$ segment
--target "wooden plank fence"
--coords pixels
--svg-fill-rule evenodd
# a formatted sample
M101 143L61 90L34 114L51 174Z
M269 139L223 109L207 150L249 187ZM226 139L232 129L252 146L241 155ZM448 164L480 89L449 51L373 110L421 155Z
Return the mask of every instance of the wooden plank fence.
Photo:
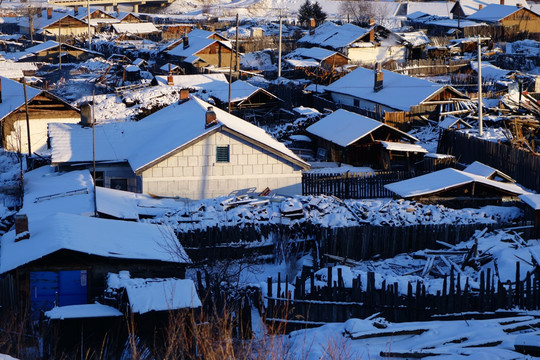
M462 163L470 163L478 161L495 168L507 174L516 180L520 184L528 188L536 191L540 191L540 157L529 152L509 146L505 144L483 140L454 130L445 130L442 134L438 146L437 152L440 153L453 155Z
M469 66L470 62L469 60L461 60L431 59L418 59L416 60L408 60L404 63L395 62L391 62L385 67L389 70L411 76L426 76L445 75L453 73L464 67Z
M205 229L178 233L177 237L193 261L209 258L225 259L246 257L254 255L274 255L278 260L282 259L288 254L298 252L306 252L316 247L319 254L330 254L356 260L370 259L377 255L383 258L389 258L401 253L410 252L425 249L440 249L441 247L437 240L450 244L455 244L469 239L478 230L486 229L491 231L509 226L506 224L444 224L397 226L385 226L366 223L355 226L339 227L326 227L305 222L292 224L252 224L240 227L236 226L212 227ZM536 236L534 227L529 222L521 222L519 226L530 226L522 229L524 239Z
M361 277L353 278L352 288L345 287L341 269L338 268L338 279L332 279L332 269L328 267L327 286L316 286L313 272L306 278L296 278L294 290L290 290L287 285L281 287L281 280L278 273L278 284L277 293L273 293L273 281L271 277L267 279L267 305L266 309L267 321L292 320L300 321L302 327L327 322L342 322L352 318L365 318L376 313L392 322L415 321L428 320L443 314L454 314L459 317L465 317L464 313L471 312L483 313L489 312L494 316L493 312L497 310L523 309L534 310L540 309L540 277L538 273L527 273L524 281L519 279L520 262L516 262L516 281L503 283L497 281L489 269L480 273L479 288L473 289L468 277L463 280L452 268L449 275L444 275L442 289L433 294L426 291L426 286L421 282L408 282L406 291L398 289L400 284L384 282L377 288L374 271L367 273L367 285L363 287ZM310 290L306 291L307 282Z
M385 188L384 185L421 175L417 172L413 171L379 171L375 172L355 173L347 172L343 174L334 174L302 173L302 195L331 195L346 199L364 199L394 197L393 193Z

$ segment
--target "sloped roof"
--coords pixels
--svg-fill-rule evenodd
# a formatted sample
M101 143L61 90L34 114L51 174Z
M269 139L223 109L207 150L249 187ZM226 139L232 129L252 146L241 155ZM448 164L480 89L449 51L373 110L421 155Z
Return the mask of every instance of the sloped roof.
M348 23L341 26L335 24L331 22L327 22L314 29L313 35L306 35L298 40L299 43L308 43L323 47L327 47L338 50L352 44L360 39L369 32L369 29L362 28Z
M119 23L111 25L116 33L144 34L154 33L156 32L160 32L153 23L145 22L147 23Z
M96 189L96 196L97 210L98 212L118 219L131 220L139 220L139 213L137 207L137 198L135 193L97 186Z
M15 111L20 107L24 105L25 101L24 94L24 89L23 84L13 80L4 77L0 77L2 88L1 97L2 95L2 101L0 104L0 120L4 119L8 115ZM27 85L26 87L27 93L27 98L29 102L35 97L42 93L44 90L37 89Z
M469 128L472 128L472 126L464 120L460 118L456 117L452 115L447 115L444 120L440 121L438 125L439 127L444 129L448 129L459 123Z
M412 46L415 47L428 44L431 42L430 38L422 31L415 31L411 32L399 32L395 34L400 37L400 38L408 43Z
M453 2L439 1L431 1L427 2L407 2L407 17L412 19L418 17L413 14L421 13L429 15L441 16L446 17L450 16L450 11L454 4Z
M478 183L515 195L520 195L530 193L516 184L504 183L488 179L486 177L469 173L451 168L444 169L406 180L385 185L387 189L404 198L408 198L425 195L433 194L459 187L474 182Z
M119 274L109 273L107 279L107 287L113 289L120 289L122 288L126 290L132 312L142 314L152 311L164 311L175 310L185 308L197 308L202 306L192 279L162 278L147 279L143 278L131 278L125 275L126 271Z
M207 89L207 87L214 86L217 84L228 84L227 79L223 73L218 73L214 74L203 74L181 75L173 75L173 84L178 87L198 90ZM168 85L168 81L167 76L156 76L156 79L159 85Z
M294 67L305 68L317 67L320 66L320 62L318 60L310 59L284 59L284 61Z
M401 133L402 136L412 141L417 141L417 139L410 135L392 127L370 118L342 109L339 109L334 112L321 119L307 128L307 132L336 144L342 147L346 147L367 136L374 131L382 127Z
M269 96L277 99L276 96L265 90L242 80L237 80L231 84L231 96L230 103L236 103L241 102L249 98L258 92L263 92ZM206 87L209 96L213 97L219 100L223 103L229 103L228 88L229 88L228 83L215 83Z
M44 51L58 48L59 44L58 42L51 40L33 46L28 48L19 56L18 60L22 60L28 57L33 56L38 53ZM74 46L66 43L62 43L61 45L63 49L67 48L68 49L72 49L80 51L98 56L103 56L103 54L98 52L85 49Z
M190 263L189 258L181 246L177 242L174 232L168 227L159 225L106 219L75 215L71 214L58 213L46 218L29 221L29 228L30 238L15 242L15 231L10 231L2 237L0 251L0 273L4 273L58 251L67 250L93 255L112 258L147 260L181 263ZM174 247L177 251L173 253L171 241L175 242Z
M161 69L159 70L165 71L174 70L180 68L179 66L174 64L168 63L159 68Z
M382 70L384 78L383 83L383 88L377 92L374 91L373 86L374 70L360 67L350 73L339 79L327 87L327 91L332 92L349 95L356 98L368 100L377 103L385 105L391 108L405 111L409 111L411 106L419 104L444 88L444 86L434 83L428 80L412 77L385 70Z
M292 59L297 58L307 58L316 60L321 61L335 54L340 54L335 51L330 50L318 47L313 47L311 48L297 48L293 51L287 54L286 58Z
M200 51L213 44L219 42L224 46L231 49L230 43L207 38L206 37L188 36L189 46L186 47L185 48L183 42L166 53L172 56L184 57L186 58L194 55Z
M310 167L281 143L274 139L262 129L220 109L214 108L218 120L218 124L209 128L205 127L205 116L207 109L211 105L193 96L189 101L179 104L175 103L150 115L138 122L113 123L95 126L96 161L128 161L134 172L141 171L147 166L173 153L219 128L239 133L257 143L267 146L283 157L303 167ZM87 162L92 160L92 129L68 124L54 124L49 130L51 141L53 163L76 162Z
M488 178L491 178L497 176L510 182L515 183L515 180L511 178L511 177L504 173L499 170L482 163L478 161L476 161L466 167L463 171Z
M518 11L522 9L515 6L504 5L496 4L491 4L477 11L468 17L469 20L474 20L488 22L497 22Z
M496 5L500 6L500 0L460 0L460 4L466 15L470 16L476 13L480 10L480 5L482 5L482 10L489 6ZM517 5L519 4L526 8L530 8L526 0L505 0L503 6L513 7L517 10Z
M398 142L384 141L380 141L384 148L390 151L408 152L423 153L428 153L428 151L423 147L421 145L413 144Z

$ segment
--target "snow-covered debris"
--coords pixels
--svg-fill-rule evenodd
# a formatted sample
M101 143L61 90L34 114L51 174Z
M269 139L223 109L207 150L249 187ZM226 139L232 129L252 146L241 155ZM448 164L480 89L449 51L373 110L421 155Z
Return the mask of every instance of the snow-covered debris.
M108 273L107 280L108 291L124 289L126 290L131 309L134 313L143 314L152 311L167 311L188 308L197 308L202 306L193 282L191 279L162 278L149 279L141 278L131 278L128 271L120 271L120 274Z
M114 317L123 316L123 313L116 309L110 306L95 303L93 304L87 304L63 306L60 307L56 306L52 309L44 313L46 317L52 320L77 319L88 318L97 318Z

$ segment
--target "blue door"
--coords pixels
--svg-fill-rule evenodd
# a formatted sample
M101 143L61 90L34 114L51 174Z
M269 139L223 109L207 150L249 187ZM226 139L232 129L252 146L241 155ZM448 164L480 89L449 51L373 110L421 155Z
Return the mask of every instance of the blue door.
M31 317L33 321L39 319L41 310L46 311L52 309L54 306L57 294L59 289L58 286L58 272L52 272L45 271L41 272L30 272L30 297Z
M63 306L79 304L87 304L87 286L86 270L75 270L71 271L59 271L59 306Z
M87 304L87 270L71 270L69 271L49 272L51 271L33 272L30 273L30 289L31 311L31 318L35 320L39 319L40 311L47 311L53 308L56 304L59 306L82 304Z

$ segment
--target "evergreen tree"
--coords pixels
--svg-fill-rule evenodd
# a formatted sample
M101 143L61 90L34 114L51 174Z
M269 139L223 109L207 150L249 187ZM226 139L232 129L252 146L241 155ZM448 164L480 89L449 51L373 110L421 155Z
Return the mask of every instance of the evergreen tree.
M317 0L315 3L311 5L312 15L312 16L315 20L317 26L323 23L326 19L327 15L322 9Z
M312 6L309 0L306 0L304 4L299 8L298 13L298 20L300 24L305 25L309 25L310 18L312 18Z

